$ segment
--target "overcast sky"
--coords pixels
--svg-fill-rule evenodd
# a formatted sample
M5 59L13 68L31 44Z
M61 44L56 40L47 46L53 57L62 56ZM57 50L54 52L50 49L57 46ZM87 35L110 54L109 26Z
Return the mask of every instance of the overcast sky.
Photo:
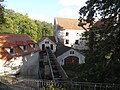
M12 9L17 12L24 14L26 14L27 13L29 17L33 19L37 19L43 21L51 22L53 23L55 17L59 17L74 18L79 18L79 9L83 6L85 5L86 0L6 0L5 4L5 8Z

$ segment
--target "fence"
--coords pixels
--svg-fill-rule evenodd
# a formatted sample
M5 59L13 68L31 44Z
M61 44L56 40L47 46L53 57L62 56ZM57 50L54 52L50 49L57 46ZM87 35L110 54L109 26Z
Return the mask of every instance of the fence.
M120 90L120 84L116 84L100 83L95 83L81 82L77 82L63 81L65 82L61 81L62 82L58 81L54 82L49 80L40 80L28 79L12 78L5 77L1 77L0 80L1 82L7 85L14 90Z

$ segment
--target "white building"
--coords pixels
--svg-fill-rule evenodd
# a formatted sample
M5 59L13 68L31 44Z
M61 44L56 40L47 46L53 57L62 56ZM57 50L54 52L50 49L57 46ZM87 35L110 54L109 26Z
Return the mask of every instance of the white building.
M41 50L45 50L45 48L50 48L54 54L55 50L56 52L56 44L55 37L53 36L45 36L47 37L43 37L39 40L37 41L39 42L37 42Z
M61 44L57 46L57 51L56 49L55 55L57 59L60 64L61 65L74 64L80 64L85 63L85 58L81 53L74 49L70 47L65 46Z
M39 62L38 64L39 60L39 49L40 51L39 47L28 35L24 34L0 34L0 75L4 75L9 74L7 75L20 73L23 76L34 76L34 78L37 74L38 72Z
M44 51L45 49L46 48L50 48L55 55L57 59L57 61L58 61L60 65L65 65L71 63L75 64L73 63L80 64L85 63L85 58L81 53L76 50L72 48L59 43L58 42L57 44L54 36L45 36L47 37L42 37L38 42L38 44L40 48L40 49Z
M86 42L87 41L83 38L85 37L82 37L82 33L86 32L85 31L82 27L78 26L79 22L78 19L65 18L61 18L57 17L54 19L54 35L56 39L57 42L60 42L66 46L71 47L82 50L83 49L87 49L87 46L85 46Z

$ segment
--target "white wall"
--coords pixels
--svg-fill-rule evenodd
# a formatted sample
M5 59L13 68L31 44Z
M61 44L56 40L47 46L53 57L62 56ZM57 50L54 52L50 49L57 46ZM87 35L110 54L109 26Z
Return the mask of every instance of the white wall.
M58 38L62 41L60 42L63 42L64 45L70 47L77 48L75 49L81 49L79 50L87 48L85 45L86 43L85 44L86 40L85 42L83 41L82 40L83 44L81 45L80 41L81 43L80 37L81 39L82 37L82 33L86 32L84 31L86 30L56 30L59 31L55 33L57 34L55 34L57 38ZM75 44L76 39L77 40L79 41L79 44ZM69 44L66 44L66 40L69 40ZM66 36L66 32L70 33L68 34L70 35ZM79 47L80 48L78 48L78 47Z
M70 56L75 56L79 58L79 64L85 63L85 57L84 56L73 49L70 49L70 50L61 55L57 57L57 59L60 64L60 65L64 65L64 59ZM74 54L70 54L70 51L74 51Z
M6 75L11 74L15 74L19 72L21 67L23 64L23 57L21 56L17 57L15 57L11 59L6 61L7 60L1 60L0 58L0 75Z
M38 43L41 50L42 50L42 44L46 45L44 46L47 47L52 47L49 45L53 44L53 48L52 52L54 53L56 50L56 44L48 38L45 39L39 43ZM45 41L49 41L49 44L46 44Z

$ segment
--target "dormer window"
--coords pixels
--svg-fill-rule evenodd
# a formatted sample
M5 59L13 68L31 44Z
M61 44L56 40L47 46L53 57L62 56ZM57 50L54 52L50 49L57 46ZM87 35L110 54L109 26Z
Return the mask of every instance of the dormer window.
M35 44L31 44L29 45L33 48L35 48Z
M66 32L66 36L69 36L69 34L70 33Z
M20 45L22 46L19 46L25 53L27 50L25 45Z
M10 50L10 54L14 53L14 51L12 47Z
M10 53L10 48L3 48L9 53Z
M9 54L13 56L14 54L15 56L14 49L13 48L4 48Z

